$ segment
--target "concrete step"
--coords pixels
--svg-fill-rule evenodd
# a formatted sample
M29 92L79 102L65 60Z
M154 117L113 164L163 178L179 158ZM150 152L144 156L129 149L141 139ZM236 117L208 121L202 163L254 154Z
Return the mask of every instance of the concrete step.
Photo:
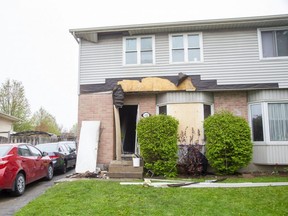
M143 173L131 173L127 172L123 173L110 173L109 171L108 176L111 178L127 178L142 179L143 177Z
M120 161L111 161L111 163L109 165L108 176L111 178L142 178L143 176L143 163L138 167L134 167L132 161L124 160Z
M138 172L143 173L143 168L142 166L138 167L129 166L115 165L110 165L109 168L109 173L116 172L125 172L136 173Z

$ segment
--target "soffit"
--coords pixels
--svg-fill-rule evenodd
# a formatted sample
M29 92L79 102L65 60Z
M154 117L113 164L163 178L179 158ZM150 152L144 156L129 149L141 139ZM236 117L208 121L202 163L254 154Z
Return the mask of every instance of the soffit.
M98 42L98 34L111 34L134 35L144 34L167 33L183 32L192 31L211 31L227 29L243 29L268 27L281 26L288 26L288 14L285 15L268 16L258 17L238 18L228 19L206 20L194 21L174 22L166 23L144 24L137 25L115 26L95 28L71 29L70 31L74 36L76 38L84 39L93 42Z

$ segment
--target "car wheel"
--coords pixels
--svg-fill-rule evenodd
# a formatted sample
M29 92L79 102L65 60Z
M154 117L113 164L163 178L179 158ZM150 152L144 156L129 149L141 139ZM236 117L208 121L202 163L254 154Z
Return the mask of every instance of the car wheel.
M47 180L51 180L53 178L54 172L53 167L50 163L47 170L47 174L46 178Z
M68 163L64 162L62 172L64 175L67 171L67 164Z
M18 196L22 195L23 194L25 190L26 182L24 175L22 173L18 173L15 180L14 185L13 195Z

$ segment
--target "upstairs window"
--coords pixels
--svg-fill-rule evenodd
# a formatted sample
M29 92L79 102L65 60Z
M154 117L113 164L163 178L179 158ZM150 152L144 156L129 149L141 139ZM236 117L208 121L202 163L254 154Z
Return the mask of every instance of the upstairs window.
M199 33L193 33L189 34L176 34L170 35L170 62L173 63L194 62L201 62L202 60L202 35Z
M284 57L288 57L288 28L284 29L274 30L260 30L260 34L261 48L262 48L261 52L262 58Z
M124 38L123 42L124 52L124 65L128 65L147 64L153 64L154 62L154 37L152 36L143 36L139 37L128 37Z

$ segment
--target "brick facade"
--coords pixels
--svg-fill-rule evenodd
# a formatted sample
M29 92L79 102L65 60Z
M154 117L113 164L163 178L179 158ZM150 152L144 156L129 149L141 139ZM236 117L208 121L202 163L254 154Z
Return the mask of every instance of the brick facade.
M227 92L214 92L214 105L215 113L220 111L225 110L229 111L238 116L241 116L248 120L248 109L247 96L247 92L245 91L231 91Z
M156 95L152 94L138 94L134 95L125 95L124 105L139 105L139 113L140 115L145 112L149 112L151 115L155 115L156 113Z
M79 130L78 134L80 134L81 122L84 121L88 121L97 120L101 122L100 142L99 143L97 164L101 166L107 166L111 161L115 159L115 130L114 121L113 102L112 93L98 93L96 94L81 94L79 97L78 114L78 118ZM139 105L139 114L142 114L144 112L148 112L153 115L156 114L156 95L137 94L135 95L125 95L124 105Z
M97 94L82 94L79 96L78 115L78 128L81 128L81 121L88 121L97 120L101 122L100 142L99 143L97 164L103 165L104 164L108 165L110 161L114 159L115 152L114 141L114 121L113 104L112 93L99 93Z
M113 160L115 160L116 149L115 144L115 130L114 121L113 102L112 93L99 93L95 94L81 94L79 97L78 116L78 120L79 128L81 128L81 121L97 120L101 122L100 142L99 143L97 165L106 167ZM246 119L248 119L247 99L247 93L243 91L234 91L230 92L214 92L214 108L216 113L222 110L228 110L236 115L244 117ZM156 94L129 94L125 96L124 105L139 105L139 113L140 115L145 112L149 112L152 116L156 114Z

